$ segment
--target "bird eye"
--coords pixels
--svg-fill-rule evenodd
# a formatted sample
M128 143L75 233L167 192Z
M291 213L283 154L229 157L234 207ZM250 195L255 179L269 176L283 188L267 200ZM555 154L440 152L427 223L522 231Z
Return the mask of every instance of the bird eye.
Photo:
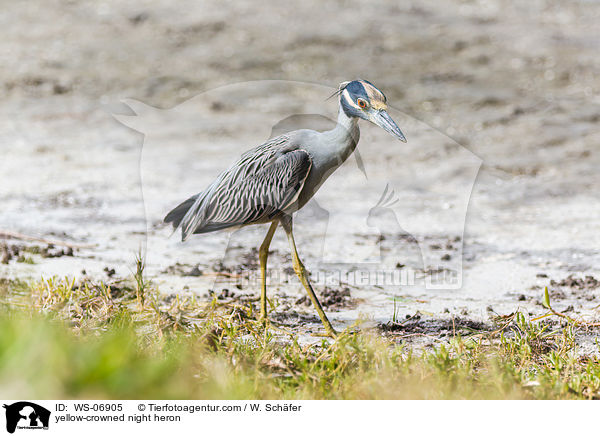
M364 100L360 98L357 101L359 107L363 109L367 107L367 102Z

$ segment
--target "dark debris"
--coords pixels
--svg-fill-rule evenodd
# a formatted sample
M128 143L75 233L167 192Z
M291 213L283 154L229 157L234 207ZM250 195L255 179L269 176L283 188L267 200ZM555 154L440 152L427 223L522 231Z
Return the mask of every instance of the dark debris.
M465 335L475 332L488 332L493 331L493 327L482 322L470 320L458 317L451 319L427 319L423 320L421 315L418 313L402 322L396 322L390 321L386 323L381 323L377 326L383 333L400 334L429 334L441 337L457 334Z

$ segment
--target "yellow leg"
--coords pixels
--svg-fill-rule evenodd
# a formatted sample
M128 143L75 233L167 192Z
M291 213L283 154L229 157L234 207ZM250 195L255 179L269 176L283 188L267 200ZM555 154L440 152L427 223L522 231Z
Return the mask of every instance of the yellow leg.
M329 336L336 337L336 332L327 317L309 281L305 268L300 259L296 247L292 230L292 222L290 217L286 220L282 220L282 225L287 235L290 245L294 270L305 288Z
M267 304L266 283L266 279L267 263L269 247L278 224L278 221L273 221L271 224L263 242L260 247L259 252L259 257L261 272L261 310L260 319L265 321L267 317Z

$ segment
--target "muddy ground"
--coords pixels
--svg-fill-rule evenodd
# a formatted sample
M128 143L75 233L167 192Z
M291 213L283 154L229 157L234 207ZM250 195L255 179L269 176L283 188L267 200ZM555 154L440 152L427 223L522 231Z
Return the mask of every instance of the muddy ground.
M0 275L11 278L58 276L124 277L132 272L136 251L147 250L149 275L164 293L194 293L204 298L258 297L256 249L266 231L264 227L200 236L182 245L160 221L169 208L202 189L239 154L278 131L303 126L326 128L336 116L336 101L326 99L340 82L362 76L383 89L409 142L403 145L363 122L359 150L365 171L354 156L325 184L315 201L298 215L297 241L328 314L339 329L360 319L387 332L424 333L434 341L446 335L450 325L482 326L496 316L521 310L534 316L546 312L541 305L543 287L548 286L554 307L580 319L598 320L600 300L600 151L600 61L598 57L600 4L594 1L558 2L460 1L444 0L417 2L304 2L295 4L234 1L223 3L144 1L133 4L113 1L4 2L0 16L3 32L0 44L0 145L0 229L78 245L73 249L41 242L6 239L0 249ZM279 229L271 248L273 318L302 332L316 330L320 324L293 274L286 240ZM402 283L349 280L348 273L360 271L398 273ZM449 270L458 281L433 289L426 280ZM590 353L596 332L590 330L581 341ZM389 327L390 320L410 320L402 327ZM388 184L394 193L386 204L383 192Z

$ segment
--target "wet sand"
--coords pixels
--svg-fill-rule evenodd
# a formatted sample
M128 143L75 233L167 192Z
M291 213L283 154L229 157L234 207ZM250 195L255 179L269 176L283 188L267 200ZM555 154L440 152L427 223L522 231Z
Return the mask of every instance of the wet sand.
M364 77L386 92L393 114L410 142L402 144L363 122L359 150L365 171L353 156L323 187L315 202L297 215L298 246L334 324L340 328L360 318L375 326L419 313L420 326L441 325L428 331L434 337L454 318L469 323L489 323L493 316L521 310L534 316L546 312L541 305L543 288L548 285L555 308L585 319L597 319L600 275L599 123L600 117L598 49L600 2L513 4L509 2L422 2L400 5L384 2L342 2L316 8L310 1L293 7L273 2L259 16L250 2L238 2L228 8L185 1L175 9L167 2L146 2L134 6L111 2L45 2L44 13L25 3L5 4L1 18L5 36L0 44L1 71L0 142L3 152L0 161L0 229L94 246L63 252L40 243L9 240L1 252L0 275L16 279L85 274L98 278L130 275L136 251L146 249L150 278L166 293L190 292L210 299L209 290L227 298L259 295L256 281L235 286L238 274L257 269L256 249L267 229L262 226L196 237L182 245L160 221L169 208L200 190L243 151L261 143L277 128L311 125L324 129L336 115L336 101L327 99L339 81ZM269 268L277 274L270 288L276 307L273 317L302 331L316 330L319 324L292 273L287 243L280 229L273 242ZM392 272L415 270L416 284L327 282L323 276L345 277L353 271L372 268ZM445 269L462 271L460 285L431 290L421 281ZM394 191L393 215L376 206L387 183Z

